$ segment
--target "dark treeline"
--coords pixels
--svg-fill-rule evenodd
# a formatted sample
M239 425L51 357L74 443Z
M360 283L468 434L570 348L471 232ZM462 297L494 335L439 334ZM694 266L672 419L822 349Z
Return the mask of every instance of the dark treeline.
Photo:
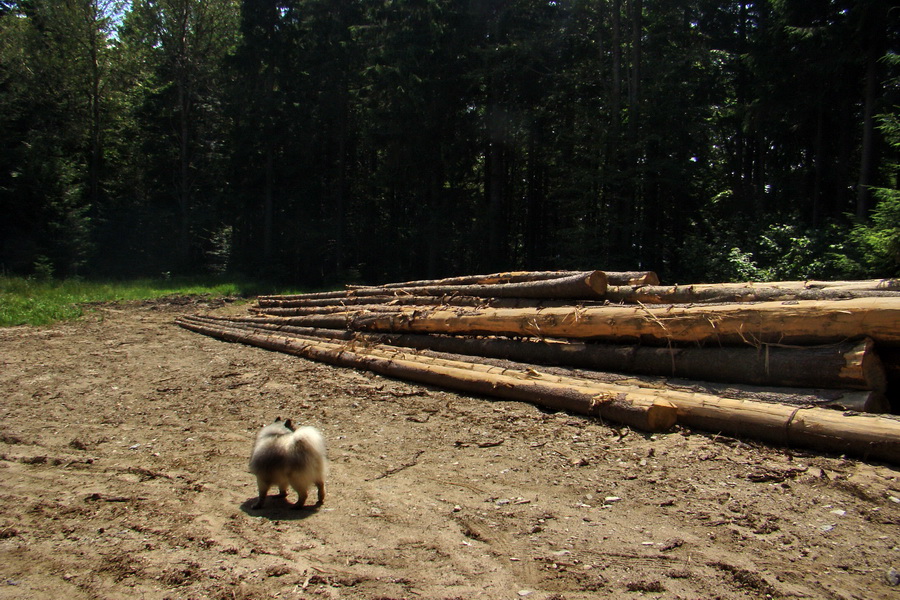
M900 264L900 195L898 189L900 76L897 3L883 0L777 0L750 2L699 0L533 1L441 0L0 0L0 269L7 273L67 276L125 276L226 271L311 285L355 281L375 282L509 269L599 268L656 270L668 281L893 275Z

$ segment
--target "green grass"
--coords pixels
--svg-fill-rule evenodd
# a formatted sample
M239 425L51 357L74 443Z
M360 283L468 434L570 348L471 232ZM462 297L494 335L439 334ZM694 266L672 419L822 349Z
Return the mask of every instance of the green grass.
M85 280L41 281L18 277L0 276L0 327L23 325L47 325L59 321L76 319L83 316L87 304L105 302L119 302L154 299L172 295L208 295L212 297L235 296L251 296L266 293L292 293L265 284L207 278L142 279L127 281L89 281Z

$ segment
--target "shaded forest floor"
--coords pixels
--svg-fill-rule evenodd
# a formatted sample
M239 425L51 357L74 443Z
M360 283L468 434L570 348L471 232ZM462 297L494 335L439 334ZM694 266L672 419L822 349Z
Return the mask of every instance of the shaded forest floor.
M0 598L311 598L529 598L536 599L639 598L887 598L900 596L900 470L887 466L768 447L729 438L680 430L651 437L582 417L548 413L528 405L460 395L203 337L174 326L175 316L211 308L206 302L170 300L99 306L81 322L0 331ZM282 499L252 511L256 487L246 465L255 431L277 415L319 427L326 436L331 462L326 503L320 510L292 511Z

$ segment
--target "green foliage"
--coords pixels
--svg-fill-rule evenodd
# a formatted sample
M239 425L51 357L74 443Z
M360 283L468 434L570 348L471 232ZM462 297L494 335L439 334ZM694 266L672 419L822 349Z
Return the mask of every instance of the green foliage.
M667 281L806 278L896 272L897 130L896 114L885 114L873 138L867 117L900 103L897 24L887 17L889 3L812 3L793 0L723 3L706 0L614 0L607 2L379 0L136 0L30 1L9 3L0 14L0 241L0 269L37 276L149 276L167 273L251 273L314 285L351 280L369 282L520 268L654 269ZM851 228L843 215L866 210L870 188L878 200L867 222Z
M762 224L738 234L734 231L720 230L708 226L696 229L688 238L680 254L682 264L690 265L691 281L711 281L715 282L744 281L822 280L854 278L867 275L854 244L849 241L849 226L833 223L823 228L804 227L795 222Z
M850 238L861 250L864 263L869 268L868 275L875 277L893 277L900 276L900 189L876 188L874 192L878 203L873 211L869 222L857 224L852 230Z

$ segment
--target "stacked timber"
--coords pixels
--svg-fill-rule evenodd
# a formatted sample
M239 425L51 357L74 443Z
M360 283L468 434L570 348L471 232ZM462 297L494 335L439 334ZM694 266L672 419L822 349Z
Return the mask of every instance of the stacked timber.
M196 315L178 320L185 328L225 340L251 344L341 366L367 369L390 376L477 394L532 402L549 408L586 414L646 431L664 431L675 424L762 439L776 443L859 455L900 463L900 420L886 414L900 386L900 282L879 280L840 282L791 282L662 286L653 272L553 271L549 272L513 272L405 282L311 294L262 296L246 316L222 317Z

